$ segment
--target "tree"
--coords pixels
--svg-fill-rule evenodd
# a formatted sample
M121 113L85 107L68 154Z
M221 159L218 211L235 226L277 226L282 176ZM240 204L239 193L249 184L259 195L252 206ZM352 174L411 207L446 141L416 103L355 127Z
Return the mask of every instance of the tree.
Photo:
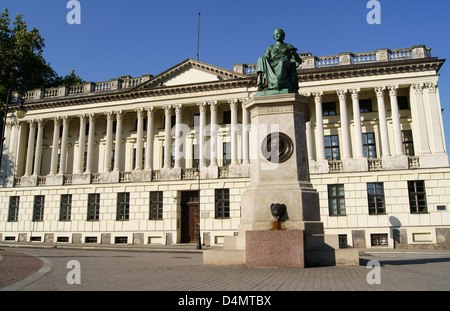
M36 28L29 31L26 24L22 19L23 15L17 14L11 26L8 9L6 8L0 14L0 106L2 112L7 96L8 90L22 92L36 88L46 88L66 84L70 85L83 83L82 79L76 75L74 70L68 75L61 77L52 69L50 63L47 63L43 56L44 40Z

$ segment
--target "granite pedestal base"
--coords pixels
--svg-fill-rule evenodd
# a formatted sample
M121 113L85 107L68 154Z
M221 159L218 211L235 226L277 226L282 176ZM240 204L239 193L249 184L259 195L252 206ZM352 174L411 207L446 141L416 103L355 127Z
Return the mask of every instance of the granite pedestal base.
M246 267L256 267L301 268L305 268L305 253L304 232L301 230L255 230L246 232Z

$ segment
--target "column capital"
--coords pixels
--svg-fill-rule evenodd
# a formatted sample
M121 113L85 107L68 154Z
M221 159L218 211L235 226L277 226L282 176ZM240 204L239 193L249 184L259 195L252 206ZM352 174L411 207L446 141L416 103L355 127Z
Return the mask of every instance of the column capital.
M70 120L69 116L63 116L61 117L60 117L63 122L63 125L67 125L69 122L69 118Z
M145 109L147 112L147 116L149 117L153 116L154 112L154 107L145 107Z
M80 118L80 122L84 123L85 122L86 114L78 114L77 117Z
M27 120L27 122L31 128L35 128L36 126L36 120Z
M39 119L37 119L37 124L39 128L43 128L46 122L46 120L44 120L41 118Z
M359 99L359 97L360 89L351 89L349 90L350 92L353 100L354 99Z
M437 90L438 85L437 84L436 82L428 82L424 84L424 89L425 87L428 91L429 92L435 93Z
M319 91L315 92L312 92L312 94L314 98L315 102L322 102L323 95L323 91Z
M229 99L227 100L229 104L231 109L234 110L232 109L237 109L237 104L239 99L237 98L233 98L235 99Z
M122 120L123 118L123 111L121 110L116 110L118 111L113 111L114 114L116 114L116 120Z
M384 95L384 90L387 88L384 86L376 86L374 87L377 97L383 97Z
M88 113L87 115L86 113L86 117L89 119L89 123L91 123L95 122L96 116L94 113Z
M215 101L208 101L208 103L210 106L210 110L213 111L217 111L217 102L218 104L217 100L213 100Z
M135 110L137 113L138 118L143 118L144 116L144 108L140 107L136 108L135 109Z
M181 104L176 104L174 105L175 113L177 114L181 113L183 108L183 105Z
M105 114L108 121L111 121L113 118L114 112L110 111L103 113Z
M197 102L197 106L199 107L200 112L206 112L207 106L208 103L205 101L201 102Z
M172 110L172 106L170 105L165 105L164 107L163 105L164 112L166 116L169 115L171 115Z
M61 117L53 117L54 126L58 126L60 125Z
M339 100L344 100L346 99L347 89L338 89L340 90L336 90Z
M424 88L423 84L419 83L415 83L411 85L412 88L416 94L422 94L423 92L423 88Z
M386 87L389 89L389 95L392 96L397 96L399 86L397 85L390 85Z
M244 105L244 103L248 101L250 98L248 97L244 98L239 98L239 102L243 105Z

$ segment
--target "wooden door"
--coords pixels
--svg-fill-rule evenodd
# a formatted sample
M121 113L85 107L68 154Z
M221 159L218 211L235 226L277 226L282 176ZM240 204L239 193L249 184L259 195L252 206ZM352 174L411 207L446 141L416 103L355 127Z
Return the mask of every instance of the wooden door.
M181 243L193 243L197 242L199 231L199 212L198 191L186 191L182 193L181 210Z

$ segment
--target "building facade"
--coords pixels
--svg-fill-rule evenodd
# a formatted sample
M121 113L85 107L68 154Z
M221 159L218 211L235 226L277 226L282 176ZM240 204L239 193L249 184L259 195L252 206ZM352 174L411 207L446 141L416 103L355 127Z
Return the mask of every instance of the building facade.
M48 89L30 90L23 95L26 117L17 118L17 93L13 96L16 103L8 114L2 160L2 187L0 191L0 240L67 243L87 243L170 244L195 242L199 232L205 245L221 245L224 237L237 234L242 207L240 198L249 181L251 160L259 147L252 144L252 133L257 130L243 104L257 92L255 64L236 64L231 71L188 59L158 75L135 78L124 76L109 81ZM300 54L304 62L298 71L300 93L310 98L310 120L306 123L307 143L311 183L319 191L321 215L326 233L339 235L341 247L384 247L450 248L450 170L446 148L438 84L439 70L445 60L431 56L430 48L415 46L407 49L392 50L386 49L363 53L343 53L333 56L317 57L307 53Z

